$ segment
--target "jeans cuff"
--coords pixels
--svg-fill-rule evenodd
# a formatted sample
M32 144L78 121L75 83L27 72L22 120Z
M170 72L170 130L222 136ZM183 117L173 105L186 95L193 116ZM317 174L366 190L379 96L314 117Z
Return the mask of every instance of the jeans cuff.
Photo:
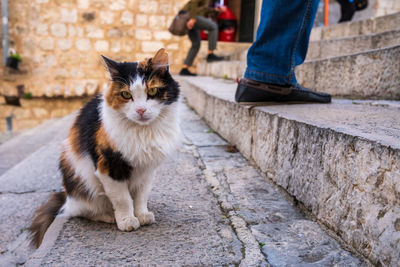
M244 76L246 78L265 83L269 83L282 85L293 84L297 84L297 82L296 78L294 74L289 76L289 75L285 76L283 75L267 73L253 70L246 68L246 70Z

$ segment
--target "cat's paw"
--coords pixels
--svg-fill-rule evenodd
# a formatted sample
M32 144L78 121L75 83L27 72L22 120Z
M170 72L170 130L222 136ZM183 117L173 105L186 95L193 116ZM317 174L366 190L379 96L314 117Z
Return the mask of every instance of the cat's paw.
M130 231L138 229L140 226L139 220L136 217L132 216L131 217L127 217L117 220L117 225L119 230L124 231Z
M137 214L137 217L140 223L140 225L147 225L151 224L155 222L154 214L151 212L144 212L146 213Z

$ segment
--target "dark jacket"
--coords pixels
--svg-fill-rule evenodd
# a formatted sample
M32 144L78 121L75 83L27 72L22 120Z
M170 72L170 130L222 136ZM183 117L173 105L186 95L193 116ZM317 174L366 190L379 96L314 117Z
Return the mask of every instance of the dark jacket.
M182 10L190 12L190 17L195 19L198 16L202 16L206 17L211 13L213 13L213 9L209 8L209 0L190 0L183 8Z

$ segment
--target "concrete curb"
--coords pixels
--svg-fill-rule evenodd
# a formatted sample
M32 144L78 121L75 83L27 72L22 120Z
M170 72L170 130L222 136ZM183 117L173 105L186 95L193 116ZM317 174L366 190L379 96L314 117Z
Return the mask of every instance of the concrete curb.
M277 184L303 204L322 223L332 230L348 244L374 263L383 266L392 266L400 261L399 249L400 206L397 200L400 190L400 156L399 137L385 140L371 139L371 135L359 132L351 127L329 125L329 121L324 123L323 119L311 123L306 120L299 120L303 111L314 114L324 113L318 108L326 108L332 115L339 111L342 107L335 111L334 106L324 105L303 105L284 106L292 112L282 112L281 107L253 108L243 107L233 102L235 85L228 85L210 78L199 77L188 79L181 79L182 87L189 105L215 130L222 136L239 149L246 158L253 160L262 171ZM351 120L357 121L363 116L373 116L360 110L360 114L353 117L349 111L349 124ZM393 110L382 110L382 114L391 113L395 119L398 109ZM399 120L391 122L400 126ZM345 117L348 111L344 110ZM301 108L297 111L296 106Z

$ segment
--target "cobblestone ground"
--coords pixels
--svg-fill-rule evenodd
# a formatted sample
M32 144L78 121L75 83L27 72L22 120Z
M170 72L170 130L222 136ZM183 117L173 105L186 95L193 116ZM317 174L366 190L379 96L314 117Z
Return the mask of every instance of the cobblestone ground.
M45 199L49 192L60 189L60 178L55 167L58 154L60 140L56 140L44 146L13 168L6 171L0 178L1 189L0 200L1 223L0 248L0 266L24 264L30 266L189 266L365 266L358 259L340 246L338 242L329 236L314 222L306 217L280 194L256 169L214 132L193 112L184 105L182 126L185 137L182 147L177 154L160 167L157 180L149 203L149 209L155 213L156 223L128 233L118 231L115 225L93 222L83 219L75 218L63 223L48 235L41 249L34 251L27 247L25 229L29 223L33 210Z

